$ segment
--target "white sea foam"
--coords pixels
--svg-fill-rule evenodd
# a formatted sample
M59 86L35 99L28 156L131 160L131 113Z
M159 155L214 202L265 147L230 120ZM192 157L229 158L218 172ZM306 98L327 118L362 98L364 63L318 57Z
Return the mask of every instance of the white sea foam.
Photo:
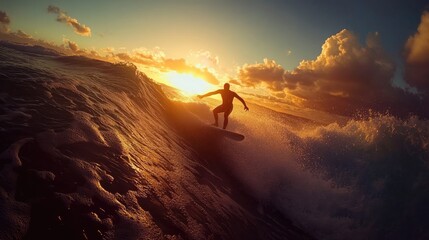
M280 123L268 115L259 112L260 116L256 119L239 114L247 124L237 130L246 134L246 140L239 144L230 144L229 149L235 172L255 195L265 204L274 204L289 217L296 220L304 229L323 239L359 239L376 238L403 239L410 236L419 237L420 231L428 226L428 222L423 219L420 211L424 210L429 195L426 184L429 180L428 162L429 158L429 121L416 118L401 119L388 115L375 114L365 119L351 120L342 126L335 123L325 126L317 126L313 124L298 129L294 127L295 123Z

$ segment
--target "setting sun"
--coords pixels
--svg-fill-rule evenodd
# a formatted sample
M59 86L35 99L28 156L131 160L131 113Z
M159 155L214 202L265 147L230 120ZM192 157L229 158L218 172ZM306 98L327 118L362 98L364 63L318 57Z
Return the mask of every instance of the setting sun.
M214 87L213 85L208 83L202 79L194 76L194 75L187 73L178 73L174 71L170 72L166 74L166 79L170 84L172 86L180 90L183 94L188 96L197 94L201 94L208 91L212 90Z

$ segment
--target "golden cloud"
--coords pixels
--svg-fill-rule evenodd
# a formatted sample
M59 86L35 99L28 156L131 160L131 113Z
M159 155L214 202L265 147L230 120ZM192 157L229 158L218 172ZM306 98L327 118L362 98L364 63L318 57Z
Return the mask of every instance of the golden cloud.
M243 85L250 87L254 87L261 84L266 85L270 89L274 91L282 91L286 87L286 83L283 78L285 70L273 60L265 59L264 58L263 63L246 64L238 70L238 77Z
M166 58L164 53L158 49L152 52L148 50L141 51L141 49L132 53L117 53L112 56L116 57L123 61L127 61L135 63L142 64L148 66L156 67L162 71L175 71L181 73L190 73L196 76L205 80L210 83L215 85L219 84L219 81L214 74L210 72L208 68L201 68L188 64L185 59L176 59Z
M323 101L323 98L335 98L348 99L357 102L362 102L362 96L366 96L367 101L375 100L378 97L380 89L387 89L391 88L391 80L393 76L395 68L392 60L388 58L381 46L378 33L370 34L367 39L365 46L361 46L356 35L345 29L328 38L323 45L321 53L315 60L306 61L302 61L294 71L285 71L284 78L287 83L288 89L300 96L309 99L316 97Z
M220 61L218 56L214 55L210 52L208 51L204 51L201 50L197 51L191 51L189 55L190 55L191 59L192 59L200 65L202 66L214 68L218 67Z
M176 71L180 73L190 73L196 76L205 80L210 83L215 85L219 84L219 83L218 79L214 76L214 74L210 72L208 68L201 68L190 65L183 58L181 59L165 59L163 62L164 67Z
M421 21L416 33L407 40L405 47L405 80L411 85L416 87L420 90L429 94L429 12L424 12L421 18Z
M75 32L80 35L85 36L90 36L91 34L91 29L83 24L80 24L77 19L68 16L66 12L62 10L58 7L57 6L49 5L47 9L49 13L52 13L57 14L57 21L60 22L65 23L73 27Z
M389 111L405 115L407 111L421 111L417 105L413 106L417 101L416 96L398 88L393 87L391 83L395 69L395 65L382 48L378 33L371 34L366 38L366 43L362 45L355 34L345 29L330 37L324 43L320 54L315 60L304 60L293 71L286 71L273 60L264 59L264 63L246 64L238 69L238 79L243 86L265 86L272 91L273 96L284 97L283 91L287 94L303 99L302 106L350 116L360 110L373 109L379 111ZM402 107L398 107L397 99L403 100Z
M69 48L74 52L78 52L79 50L79 48L77 44L76 43L69 40L66 41L68 42L66 42Z

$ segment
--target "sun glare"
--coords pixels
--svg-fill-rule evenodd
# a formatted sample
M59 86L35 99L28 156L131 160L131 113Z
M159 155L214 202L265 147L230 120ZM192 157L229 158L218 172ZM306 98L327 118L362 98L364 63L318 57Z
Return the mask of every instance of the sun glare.
M213 89L214 87L213 85L208 83L202 79L194 76L194 75L187 73L178 73L174 71L173 71L166 74L166 79L170 84L172 86L180 90L184 95L189 96L198 94L202 94Z

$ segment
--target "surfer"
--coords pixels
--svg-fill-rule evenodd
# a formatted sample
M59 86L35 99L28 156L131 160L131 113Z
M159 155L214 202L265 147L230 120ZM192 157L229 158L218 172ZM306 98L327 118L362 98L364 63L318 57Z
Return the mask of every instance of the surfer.
M197 95L200 99L204 97L210 96L216 94L221 94L222 100L222 104L214 109L213 108L213 113L215 121L214 126L218 126L218 113L223 112L224 112L224 118L223 129L226 129L228 122L228 117L231 113L233 109L233 101L234 97L241 101L244 106L244 110L247 111L249 110L245 102L238 94L233 91L230 90L230 86L229 82L224 84L224 89L220 89L216 91L210 92L203 95Z

